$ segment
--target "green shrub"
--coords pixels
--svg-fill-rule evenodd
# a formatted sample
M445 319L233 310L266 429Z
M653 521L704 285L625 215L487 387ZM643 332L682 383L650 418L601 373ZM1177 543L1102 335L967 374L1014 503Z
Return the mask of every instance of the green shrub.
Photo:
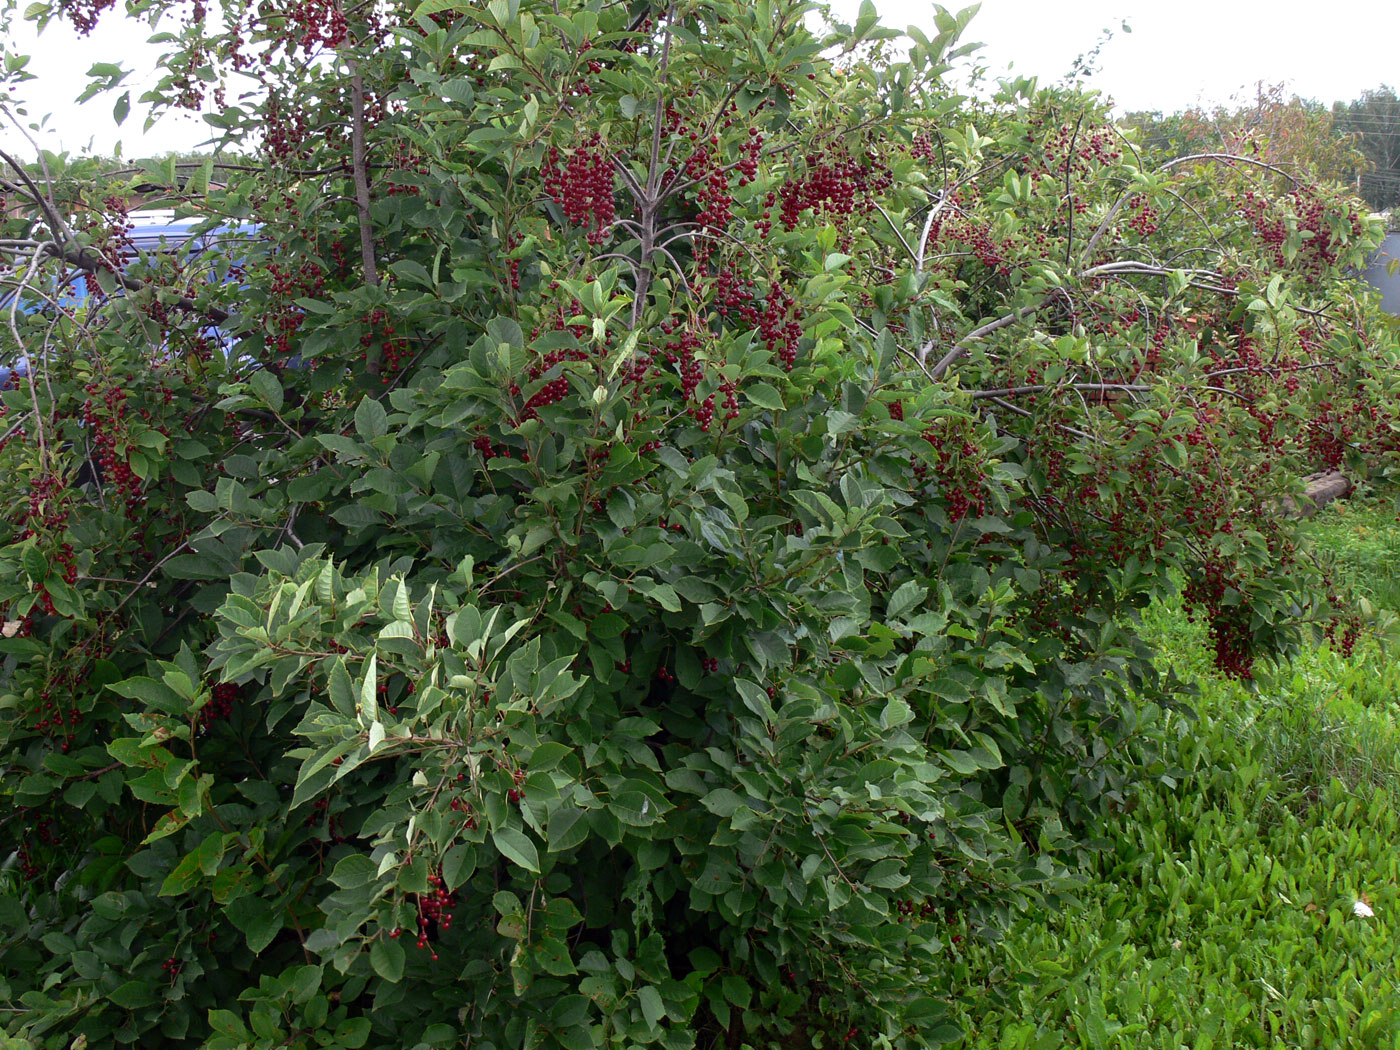
M1279 506L1318 460L1380 470L1394 453L1395 348L1344 279L1377 233L1347 194L1249 161L1161 164L1124 142L1097 96L1011 80L984 106L941 83L970 15L937 10L935 39L913 36L904 62L867 5L854 25L814 32L802 2L623 5L592 0L492 0L350 7L310 3L184 7L142 1L131 15L179 19L153 98L169 106L215 101L209 124L258 164L147 165L135 179L90 158L10 165L1 247L17 297L0 337L36 374L1 396L13 428L0 449L0 790L8 804L4 1026L37 1044L304 1047L928 1046L958 1037L952 1003L933 993L965 945L1065 891L1068 868L1098 850L1096 820L1127 805L1136 780L1172 776L1143 720L1174 701L1136 614L1180 574L1218 665L1238 677L1334 615ZM221 249L124 254L128 202L154 185L208 221L256 226ZM106 5L39 2L28 13L89 24ZM93 293L66 305L75 266ZM269 91L240 96L250 67Z

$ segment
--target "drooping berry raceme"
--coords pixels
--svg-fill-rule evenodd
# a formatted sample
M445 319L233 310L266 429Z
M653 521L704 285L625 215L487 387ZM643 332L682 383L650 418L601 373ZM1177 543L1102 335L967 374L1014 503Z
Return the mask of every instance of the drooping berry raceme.
M450 929L456 900L455 895L447 890L440 874L436 873L429 876L430 891L417 896L418 924L416 946L420 949L428 948L434 929L439 935ZM430 949L432 959L438 959L437 951Z
M787 231L796 228L804 211L810 209L824 219L843 218L869 211L872 202L892 184L892 171L871 152L859 159L838 154L809 154L806 158L805 174L787 179L779 192L780 220Z
M80 34L87 37L95 28L103 13L115 6L116 0L60 0L59 11L66 16Z
M614 194L614 176L612 160L599 134L595 133L587 142L564 153L556 147L549 148L543 172L546 191L563 211L567 222L586 231L586 241L595 247L606 241L616 216L616 202Z
M775 353L783 367L790 371L794 365L802 332L800 312L794 300L780 282L774 281L769 290L760 319L760 336L769 350Z

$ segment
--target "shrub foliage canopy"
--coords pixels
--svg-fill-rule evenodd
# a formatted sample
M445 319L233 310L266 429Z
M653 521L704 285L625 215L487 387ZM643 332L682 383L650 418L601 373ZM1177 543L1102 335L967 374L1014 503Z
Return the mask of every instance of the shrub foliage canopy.
M166 76L144 101L205 111L216 137L255 161L150 164L133 174L93 160L5 158L5 353L29 364L4 397L0 541L0 780L6 800L0 979L10 1033L39 1045L526 1047L933 1045L946 1040L961 935L991 936L1011 913L1058 893L1098 814L1163 765L1135 735L1143 703L1169 701L1133 614L1179 570L1225 668L1247 677L1254 653L1288 648L1309 625L1347 632L1278 508L1312 468L1381 469L1396 446L1392 344L1345 279L1376 236L1354 199L1269 163L1211 154L1158 163L1115 127L1096 96L1019 79L981 103L943 85L969 14L936 13L938 35L893 42L871 13L824 30L808 3L448 0L350 7L312 0L182 5L132 0L128 16L165 15ZM208 249L129 250L136 186L222 230ZM111 0L61 0L28 13L92 29ZM122 91L117 65L94 67L95 87Z

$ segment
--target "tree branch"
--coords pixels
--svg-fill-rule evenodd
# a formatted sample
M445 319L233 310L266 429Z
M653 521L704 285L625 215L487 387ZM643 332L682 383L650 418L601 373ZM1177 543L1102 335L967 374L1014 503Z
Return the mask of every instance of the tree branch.
M930 371L930 376L935 380L941 379L951 366L970 351L971 344L992 333L1015 323L1035 313L1053 300L1054 296L1047 296L1037 303L1028 305L978 327L958 341L952 348Z
M347 67L351 75L352 123L352 171L359 222L361 255L365 284L377 287L380 283L375 255L370 207L369 179L366 159L364 82L355 59L346 57ZM371 375L377 375L381 369L377 353L373 353L367 360L366 369Z
M993 389L982 389L970 391L970 396L974 399L993 399L1067 389L1105 394L1115 392L1136 393L1147 392L1152 388L1146 384L1122 383L1071 382L1056 384L1030 384Z

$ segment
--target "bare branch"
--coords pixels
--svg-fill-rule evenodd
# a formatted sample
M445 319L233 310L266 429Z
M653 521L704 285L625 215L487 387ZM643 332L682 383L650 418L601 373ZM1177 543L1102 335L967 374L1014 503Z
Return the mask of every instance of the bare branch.
M1032 315L1054 300L1055 296L1047 296L1035 304L1027 305L1001 317L979 326L958 341L953 347L931 370L931 378L936 380L942 378L953 364L969 352L973 343L996 331L1016 323L1028 316Z
M1083 392L1100 393L1118 392L1133 393L1147 392L1151 390L1150 385L1131 383L1102 383L1070 382L1057 384L1031 384L993 389L982 389L969 391L970 395L973 399L992 399L1062 390L1074 390Z

